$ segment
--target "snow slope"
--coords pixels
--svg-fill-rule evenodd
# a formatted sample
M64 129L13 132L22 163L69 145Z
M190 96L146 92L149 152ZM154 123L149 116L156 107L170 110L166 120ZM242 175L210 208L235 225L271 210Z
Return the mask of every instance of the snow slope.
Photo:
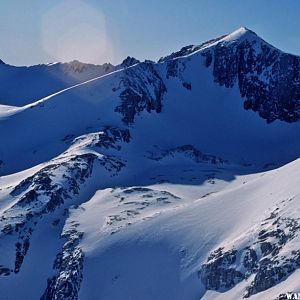
M126 200L130 202L132 195L126 197L121 206L117 191L107 190L97 192L93 198L78 210L73 211L65 229L73 222L80 223L78 230L86 233L79 244L85 252L86 268L84 268L82 285L79 295L82 299L117 299L121 297L128 299L133 295L138 299L198 299L203 296L203 299L242 299L246 288L251 282L251 277L228 292L206 292L199 281L199 271L209 252L220 247L241 247L236 240L241 239L251 240L251 235L260 229L260 224L277 206L282 214L299 220L299 192L297 186L299 171L299 161L296 161L278 170L248 176L239 176L234 183L222 187L216 182L214 192L203 198L201 187L198 187L198 194L190 199L181 191L185 186L169 184L145 186L142 188L160 190L175 193L181 193L183 203L169 204L165 209L157 208L149 212L138 210L144 195L150 191L135 192L135 210L140 213L133 217L129 216L126 221L117 219L111 224L107 219L108 215L124 217L120 210L133 207L126 205ZM286 283L290 290L286 290L285 285L279 289L266 290L254 296L253 299L273 299L281 293L298 290L300 284L292 278L287 278ZM296 237L284 246L283 253L291 251L299 241L299 227ZM119 231L109 237L107 229L115 230L115 223L118 223ZM294 199L284 207L282 203L289 199ZM103 265L103 271L97 271ZM125 221L130 228L126 229ZM113 205L117 200L118 206ZM283 186L283 182L289 183Z
M73 61L69 63L56 63L45 65L38 65L27 67L17 67L5 64L0 64L0 103L8 105L21 106L31 103L38 99L48 96L48 95L80 82L83 82L114 70L114 66L110 64L98 65L85 64L77 61Z
M188 46L156 62L146 61L142 63L130 57L114 69L81 64L44 66L16 69L12 66L0 65L0 73L6 83L0 93L0 285L1 299L62 299L66 300L127 299L277 299L281 293L300 290L297 280L300 265L299 238L299 189L297 183L299 175L300 124L298 120L299 95L298 58L277 50L246 28L241 28L231 34L210 41L198 46ZM24 82L24 87L15 92L14 74ZM39 88L27 84L41 80ZM280 91L288 83L284 94Z

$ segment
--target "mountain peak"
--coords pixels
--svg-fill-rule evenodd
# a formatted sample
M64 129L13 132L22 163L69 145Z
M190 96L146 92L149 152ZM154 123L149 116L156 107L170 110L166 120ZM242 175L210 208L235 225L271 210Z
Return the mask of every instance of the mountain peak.
M135 64L140 63L140 61L133 57L127 56L127 58L125 58L121 64L121 66L125 68L131 66Z
M246 27L243 26L226 35L223 35L205 42L199 45L192 45L186 46L182 48L178 51L174 52L170 55L163 57L160 58L158 62L162 62L183 56L188 55L196 51L201 50L202 50L209 47L213 47L222 42L228 42L235 41L242 42L246 40L255 41L255 40L262 41L266 43L263 39L258 36L255 32L251 30Z
M222 39L228 41L239 40L243 39L242 40L251 38L251 39L255 38L257 39L258 37L256 33L249 29L243 26L241 27L229 34Z
M247 33L248 32L256 34L254 32L248 28L244 26L242 26L240 27L233 32L239 32L243 34Z

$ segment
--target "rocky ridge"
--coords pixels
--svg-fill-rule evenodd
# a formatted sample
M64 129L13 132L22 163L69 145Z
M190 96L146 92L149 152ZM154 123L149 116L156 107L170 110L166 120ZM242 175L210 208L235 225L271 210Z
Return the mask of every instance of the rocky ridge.
M210 253L206 261L202 266L198 274L202 282L208 290L227 291L243 280L249 281L244 294L244 299L253 295L266 290L276 285L284 280L300 267L300 251L292 246L300 239L300 218L292 209L295 199L290 198L282 201L276 206L267 218L250 230L246 234L232 242L232 246L221 247Z

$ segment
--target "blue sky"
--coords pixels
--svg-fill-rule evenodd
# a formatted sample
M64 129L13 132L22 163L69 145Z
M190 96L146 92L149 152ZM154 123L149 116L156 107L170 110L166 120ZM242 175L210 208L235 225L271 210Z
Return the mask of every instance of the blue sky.
M0 58L8 63L16 65L29 65L57 61L68 61L75 59L99 64L110 61L115 64L119 62L128 55L133 56L141 60L148 59L156 60L189 44L199 44L214 37L231 32L241 26L246 26L275 46L285 51L300 55L300 1L296 0L283 1L275 0L218 0L73 0L2 0L0 14Z

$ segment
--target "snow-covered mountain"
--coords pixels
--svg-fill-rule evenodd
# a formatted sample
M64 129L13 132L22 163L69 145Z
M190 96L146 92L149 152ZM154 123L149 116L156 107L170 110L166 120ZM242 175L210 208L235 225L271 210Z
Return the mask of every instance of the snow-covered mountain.
M300 135L300 58L280 51L246 28L241 28L232 33L196 46L188 46L156 62L141 62L129 57L119 66L106 65L100 66L86 65L78 62L21 68L1 64L0 121L0 299L84 300L113 299L284 299L286 292L299 292L300 252L299 175Z
M86 64L75 60L69 63L55 63L38 65L27 67L18 67L6 64L0 60L0 104L19 106L23 106L30 103L78 83L86 81L109 72L113 71L116 67L110 64L98 65Z

